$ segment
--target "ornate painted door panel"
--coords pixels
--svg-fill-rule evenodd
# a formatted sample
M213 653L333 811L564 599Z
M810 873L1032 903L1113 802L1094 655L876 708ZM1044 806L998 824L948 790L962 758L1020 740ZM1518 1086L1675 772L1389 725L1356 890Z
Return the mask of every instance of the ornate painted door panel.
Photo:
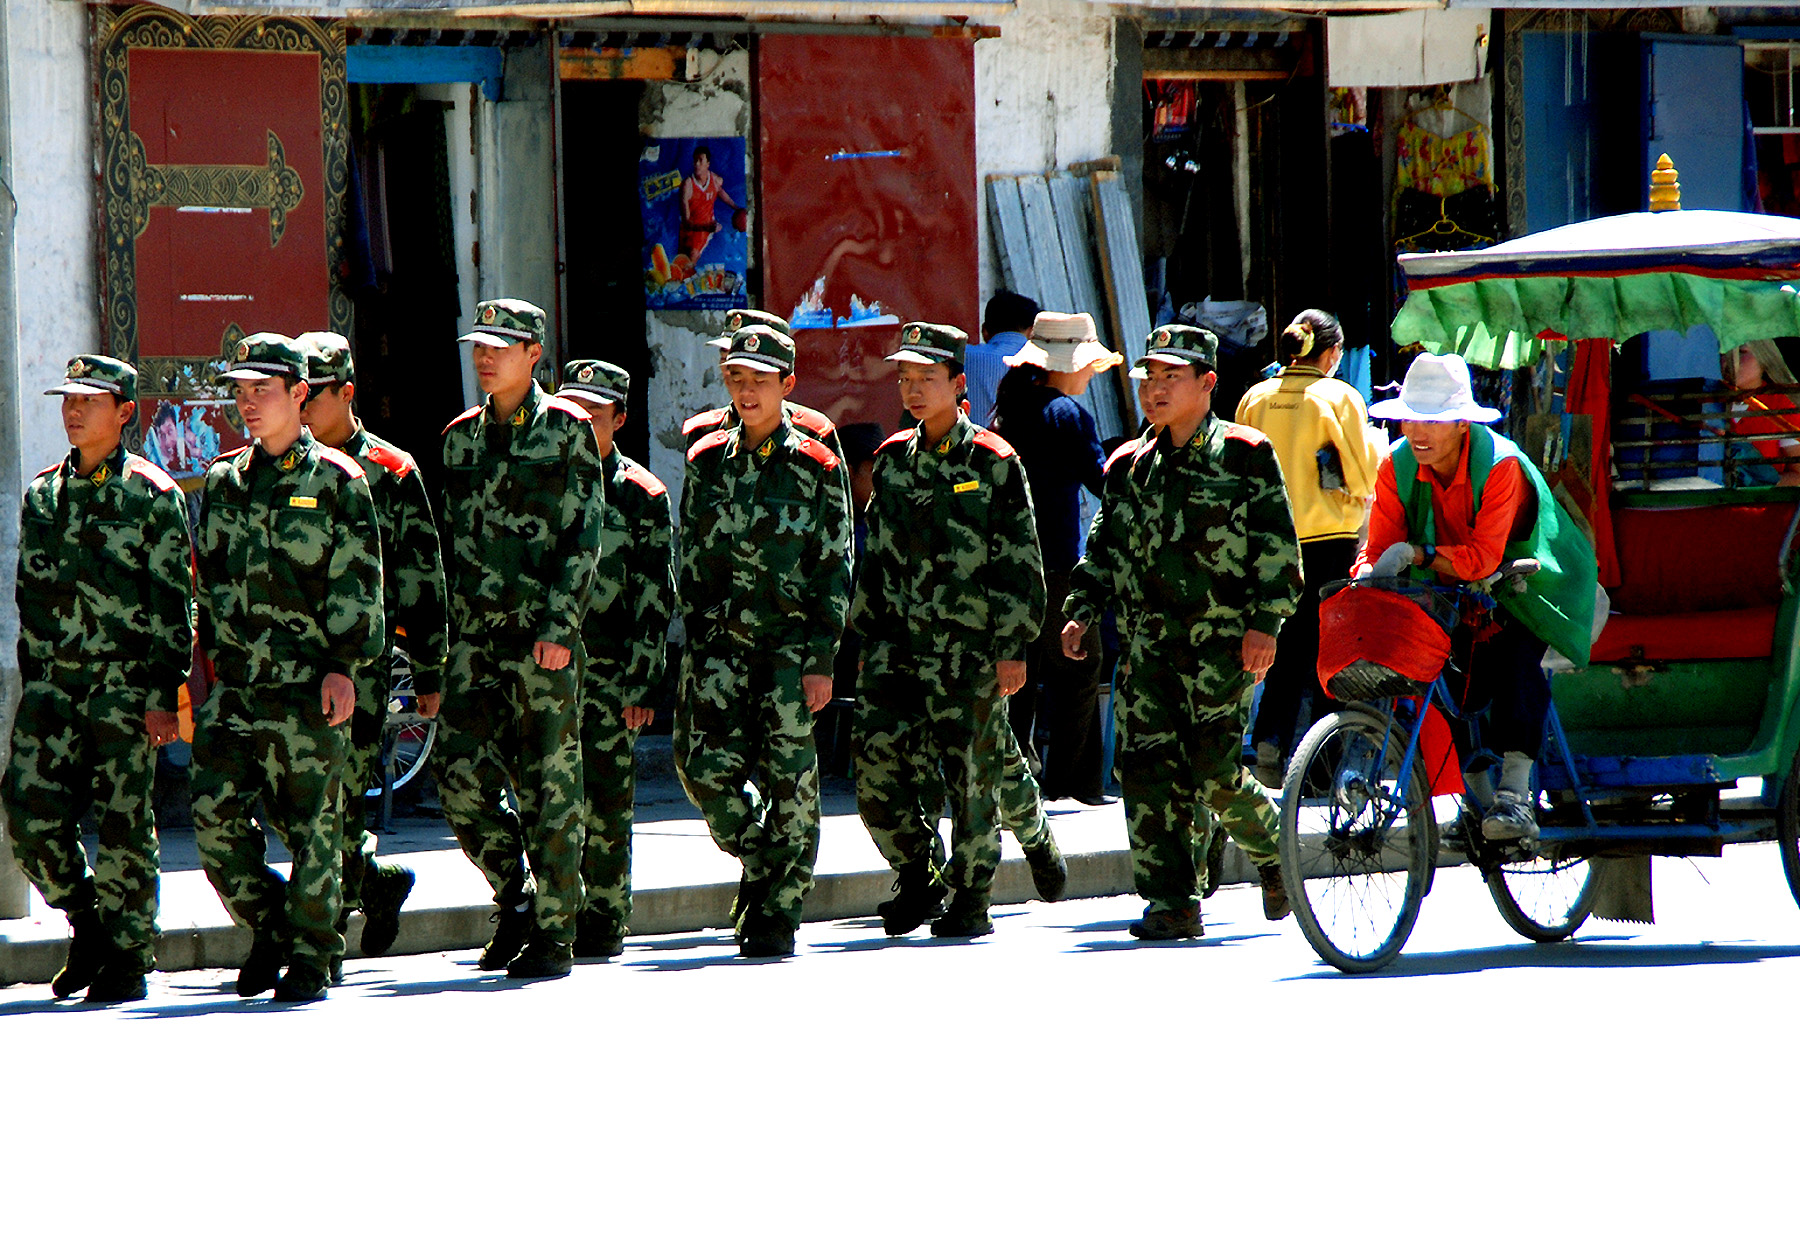
M344 51L341 25L301 19L187 18L163 8L95 9L101 194L103 320L108 352L137 362L147 453L180 478L195 475L213 453L243 443L230 405L215 398L209 377L243 334L268 329L292 335L319 327L349 334L351 304L335 283L347 172Z

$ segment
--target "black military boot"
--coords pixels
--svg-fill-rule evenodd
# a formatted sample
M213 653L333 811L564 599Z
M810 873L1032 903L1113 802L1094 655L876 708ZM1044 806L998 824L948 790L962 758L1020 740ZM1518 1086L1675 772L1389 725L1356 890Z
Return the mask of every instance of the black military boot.
M507 966L508 977L522 979L544 979L568 976L574 967L574 955L571 944L561 942L540 930L533 932L523 949Z
M1047 833L1039 844L1024 849L1024 855L1030 867L1034 886L1040 898L1048 902L1058 902L1065 896L1068 883L1068 869L1063 856L1053 837Z
M490 920L496 923L494 935L484 949L478 964L481 970L490 971L505 969L522 950L535 929L535 896L520 889L517 895L511 895L500 903L496 915Z
M1132 923L1127 930L1136 939L1152 942L1180 940L1202 937L1204 929L1199 909L1196 905L1179 909L1165 910L1147 909L1140 921Z
M930 862L922 859L899 867L893 889L897 896L876 905L877 913L882 918L885 934L889 936L905 935L923 924L944 914L948 899L949 890L938 878Z
M742 925L738 939L740 956L747 958L778 958L790 956L795 952L795 932L783 918L758 911L748 916Z
M573 946L574 956L579 959L607 959L623 954L623 928L610 917L590 910L583 912L578 921L576 938Z
M275 988L274 999L279 1002L294 1003L321 1000L326 998L329 978L329 972L310 963L296 963L288 968Z
M990 934L995 930L988 913L987 897L977 897L959 892L951 902L944 914L931 923L930 930L933 936L947 938L972 938Z
M147 976L133 967L122 966L115 959L107 963L95 977L84 998L87 1003L105 1004L144 1000L147 996Z
M100 972L108 956L115 951L105 932L97 906L90 905L68 912L68 918L71 928L71 940L64 965L51 982L54 996L62 1000L90 986Z
M399 918L402 907L416 884L416 875L411 869L397 864L382 863L376 870L364 875L362 908L366 921L360 938L363 955L374 957L383 955L392 947L399 933Z
M1279 862L1269 862L1258 865L1258 870L1262 889L1265 918L1271 921L1277 921L1292 913Z
M253 997L274 989L280 981L282 969L289 956L288 943L282 930L273 926L253 931L253 943L236 982L236 992L241 997Z
M741 873L737 891L730 913L730 917L734 925L740 925L744 918L759 911L767 899L772 882L769 877L753 880L745 873Z

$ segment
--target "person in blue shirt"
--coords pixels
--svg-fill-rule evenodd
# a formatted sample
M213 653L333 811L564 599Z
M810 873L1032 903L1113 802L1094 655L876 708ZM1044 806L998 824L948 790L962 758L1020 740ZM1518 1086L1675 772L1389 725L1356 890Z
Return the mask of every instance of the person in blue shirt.
M1047 612L1037 639L1027 650L1027 683L1011 700L1010 719L1022 753L1037 772L1045 799L1071 798L1093 805L1103 804L1102 744L1098 710L1099 647L1078 661L1064 656L1058 641L1064 620L1061 607L1069 591L1069 574L1079 559L1082 536L1081 490L1101 493L1105 461L1093 416L1077 401L1095 374L1124 361L1098 341L1092 316L1040 311L1034 320L1029 341L1006 360L1010 368L998 391L993 428L1014 447L1026 469L1047 586ZM1048 754L1039 764L1034 735L1041 720L1047 728Z
M1040 310L1036 301L1010 291L1003 290L996 293L987 303L982 328L983 344L969 344L965 350L965 372L969 419L979 427L987 427L991 422L999 384L1009 369L1006 358L1026 346L1028 332Z

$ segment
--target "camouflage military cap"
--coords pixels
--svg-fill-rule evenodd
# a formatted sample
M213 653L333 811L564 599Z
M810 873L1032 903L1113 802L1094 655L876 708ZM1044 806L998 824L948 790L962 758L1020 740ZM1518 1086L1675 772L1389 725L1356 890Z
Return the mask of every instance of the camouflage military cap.
M707 344L723 350L729 349L732 337L737 331L748 326L763 325L791 337L792 331L789 321L774 314L755 309L740 308L730 310L727 315L724 334L717 338L709 339Z
M83 354L68 360L64 382L45 391L46 394L113 394L123 401L135 401L137 389L137 370L130 363L111 357L93 354Z
M630 377L627 371L609 362L592 359L570 361L563 369L562 383L557 392L558 396L597 398L605 402L625 403L629 389Z
M758 371L779 373L785 375L793 372L795 364L795 344L791 337L777 330L758 324L753 324L734 332L723 365L738 364Z
M911 322L902 327L900 350L886 357L890 361L928 364L941 363L951 365L952 375L963 372L967 334L954 326L922 322Z
M354 362L349 342L342 335L321 331L313 331L299 336L295 341L306 356L307 364L306 380L313 385L350 384L355 382Z
M266 332L251 335L241 340L232 355L229 368L217 374L216 380L254 380L275 376L289 377L304 382L308 371L305 353L292 339L279 334Z
M1217 337L1208 330L1184 324L1165 324L1154 329L1146 340L1145 355L1136 360L1131 375L1140 378L1145 376L1144 366L1150 361L1174 365L1196 364L1202 372L1216 371Z
M546 330L546 315L541 308L522 300L506 298L479 302L477 307L475 329L460 337L457 341L504 347L519 343L543 343Z

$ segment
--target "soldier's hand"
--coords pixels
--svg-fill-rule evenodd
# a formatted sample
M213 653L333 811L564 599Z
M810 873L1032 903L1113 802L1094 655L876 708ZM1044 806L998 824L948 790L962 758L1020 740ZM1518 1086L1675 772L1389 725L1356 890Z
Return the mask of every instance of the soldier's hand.
M436 718L440 710L442 696L441 691L427 694L418 694L416 700L416 709L421 717L429 719Z
M179 720L176 712L164 711L148 711L145 715L145 727L151 746L160 746L171 743L177 739L179 734Z
M321 707L330 726L337 726L346 722L354 711L355 689L349 677L340 673L332 673L323 678L321 685Z
M1252 672L1256 681L1261 682L1274 661L1277 645L1275 636L1255 630L1247 630L1242 643L1242 661L1244 670Z
M1073 619L1065 623L1061 633L1062 650L1066 658L1077 661L1085 660L1087 652L1083 643L1086 627Z
M623 709L623 718L624 726L629 730L637 730L649 726L654 718L654 709L649 707L635 706L628 706Z
M830 702L832 695L832 678L828 676L814 675L804 675L803 680L803 692L809 712L816 715Z
M571 662L572 654L568 647L545 641L538 641L533 645L532 658L543 670L556 671L564 669Z
M1027 664L1022 660L1000 660L996 664L1000 696L1011 696L1024 686L1027 673Z

